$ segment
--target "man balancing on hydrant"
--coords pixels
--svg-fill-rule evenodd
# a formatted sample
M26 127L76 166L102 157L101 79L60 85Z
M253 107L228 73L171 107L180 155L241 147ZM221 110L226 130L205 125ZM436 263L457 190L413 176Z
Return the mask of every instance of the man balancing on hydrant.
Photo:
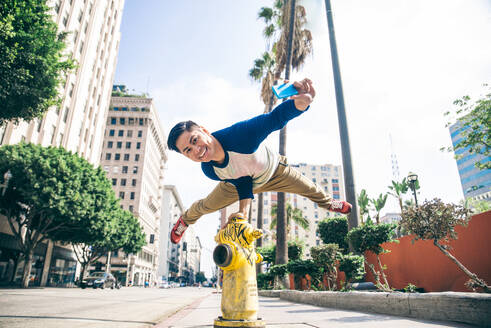
M269 134L284 127L289 121L308 110L315 96L315 90L311 80L306 78L301 81L292 83L298 93L279 105L272 111L238 123L212 133L203 127L191 121L180 122L173 127L169 134L168 143L169 148L182 154L193 161L201 163L201 167L205 175L211 179L220 181L213 191L205 198L197 201L181 216L171 231L171 241L176 244L180 241L185 231L190 224L194 224L201 216L221 209L239 200L239 212L231 215L233 217L239 214L247 218L253 194L271 191L299 194L313 201L321 207L331 211L347 214L351 211L351 204L343 201L335 201L317 185L287 164L287 158L268 148L262 143Z

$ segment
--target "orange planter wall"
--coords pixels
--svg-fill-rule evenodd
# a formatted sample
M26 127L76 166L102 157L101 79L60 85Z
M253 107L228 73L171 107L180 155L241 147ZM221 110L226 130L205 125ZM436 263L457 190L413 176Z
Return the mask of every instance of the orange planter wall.
M422 287L428 292L453 291L469 291L463 284L470 279L462 272L458 266L447 257L430 241L418 240L411 244L412 236L406 236L399 239L400 243L387 243L382 245L384 249L390 250L391 252L380 256L383 265L387 266L386 274L390 286L397 289L402 289L410 283L418 287ZM456 257L467 269L486 281L489 286L491 282L491 211L473 216L467 227L457 226L456 231L459 238L450 243L451 248L450 253ZM376 264L376 256L372 253L367 251L366 256L369 263ZM365 280L374 282L374 278L366 267L367 275Z

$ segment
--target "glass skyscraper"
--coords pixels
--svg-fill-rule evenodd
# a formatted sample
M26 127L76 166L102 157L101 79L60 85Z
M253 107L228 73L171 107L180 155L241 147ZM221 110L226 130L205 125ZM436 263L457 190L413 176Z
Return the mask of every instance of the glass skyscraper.
M463 192L465 198L472 198L480 200L486 199L491 201L491 169L485 169L481 170L475 166L476 162L485 163L490 161L491 157L478 154L473 154L469 153L469 147L456 150L455 153L459 158L456 160L460 177ZM455 147L463 138L462 132L469 128L467 127L463 127L458 123L456 123L450 127L450 132L453 146Z

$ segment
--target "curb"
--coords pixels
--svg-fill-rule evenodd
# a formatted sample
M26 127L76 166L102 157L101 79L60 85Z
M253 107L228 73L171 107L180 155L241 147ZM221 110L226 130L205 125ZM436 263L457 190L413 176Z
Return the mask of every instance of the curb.
M259 291L259 296L272 297L278 297L292 302L310 304L316 306L385 314L431 320L449 321L467 323L482 326L491 326L491 295L487 294L466 293L460 292L426 293L421 294L417 293L357 292L332 292L326 291L320 292L287 290L269 291Z

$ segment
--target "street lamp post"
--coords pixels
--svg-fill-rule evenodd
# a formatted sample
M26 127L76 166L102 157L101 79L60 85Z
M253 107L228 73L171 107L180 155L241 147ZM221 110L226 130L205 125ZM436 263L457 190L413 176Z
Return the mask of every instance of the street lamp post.
M416 187L418 180L418 175L412 172L409 172L407 178L409 185L409 186L413 193L415 200L415 204L417 208L418 205L417 200Z

